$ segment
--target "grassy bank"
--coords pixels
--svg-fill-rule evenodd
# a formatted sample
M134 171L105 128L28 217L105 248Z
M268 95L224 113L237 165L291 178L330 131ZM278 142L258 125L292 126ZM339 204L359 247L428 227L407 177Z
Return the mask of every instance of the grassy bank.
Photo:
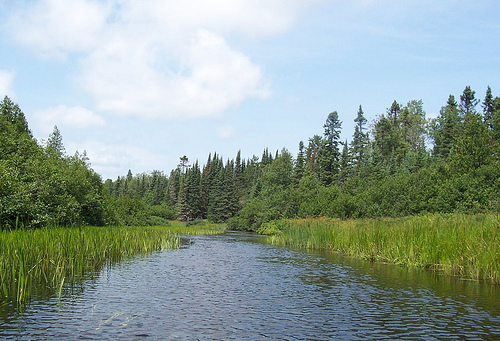
M322 218L286 220L276 221L263 225L259 232L265 234L271 234L269 240L272 244L313 249L331 250L349 256L370 260L426 268L470 279L485 279L500 284L500 215L444 215L436 214L396 219L377 219L343 220Z
M33 293L44 291L57 292L63 284L82 278L86 274L98 272L103 266L133 255L146 254L159 250L177 248L180 244L179 235L194 234L210 234L223 232L224 226L218 225L205 225L186 228L185 224L173 222L170 227L98 227L52 228L6 231L0 231L0 302L15 302L19 305L24 304Z

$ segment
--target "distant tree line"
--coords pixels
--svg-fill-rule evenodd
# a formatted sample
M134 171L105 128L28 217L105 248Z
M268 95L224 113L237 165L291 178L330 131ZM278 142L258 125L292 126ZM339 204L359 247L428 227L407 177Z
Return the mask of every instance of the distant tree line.
M394 101L385 112L369 124L360 105L356 116L354 133L350 141L341 141L342 123L336 110L327 115L322 134L310 137L306 143L300 141L296 158L286 149L272 153L266 148L260 157L242 158L240 150L234 159L225 160L216 153L210 154L204 166L197 161L191 164L187 156L180 157L178 167L167 174L161 171L133 175L131 171L125 176L103 181L90 167L84 154L66 155L57 126L45 144L33 140L21 110L6 97L2 103L0 125L3 141L0 150L0 223L4 226L42 226L48 224L67 224L162 225L173 219L191 222L202 219L227 223L232 229L255 230L264 222L282 218L318 216L349 218L415 215L427 212L471 212L500 211L500 97L494 97L489 86L482 102L470 87L466 87L457 101L452 94L436 118L427 120L422 101L413 100L403 105Z

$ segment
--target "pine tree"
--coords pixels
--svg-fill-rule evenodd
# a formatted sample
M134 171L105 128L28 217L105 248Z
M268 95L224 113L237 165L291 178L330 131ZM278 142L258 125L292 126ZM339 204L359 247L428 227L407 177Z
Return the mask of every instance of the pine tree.
M398 125L400 110L401 112L401 107L399 103L395 100L394 100L390 107L387 111L387 116L391 123L393 127L396 127Z
M344 183L350 174L351 172L351 159L352 159L349 151L347 139L344 144L343 142L343 147L341 156L340 171L340 183Z
M375 124L374 131L375 143L378 149L381 158L383 162L388 162L395 151L396 147L394 139L393 126L390 119L382 115Z
M496 97L493 101L493 107L491 123L492 136L495 143L500 144L500 97Z
M330 185L337 179L340 169L340 164L341 154L339 149L341 128L341 122L338 117L338 113L335 111L329 114L324 125L324 135L321 147L318 152L318 161L320 168L320 178L325 185Z
M186 195L187 205L191 213L189 217L193 219L202 218L201 199L200 201L201 193L201 172L199 168L198 161L196 161L194 165L186 172L185 179Z
M53 157L61 157L65 155L65 149L62 140L62 136L57 126L54 126L53 131L49 136L48 141L47 139L46 150L47 154Z
M209 171L211 164L211 154L209 154L208 159L206 164L203 168L201 175L200 184L200 201L199 199L200 207L200 215L202 219L206 219L207 215L209 199L210 187Z
M368 133L365 133L365 126L367 122L366 118L364 117L364 113L360 104L358 111L357 116L354 120L356 124L352 142L351 141L352 156L353 162L356 168L356 172L358 172L360 167L364 160L365 155L369 144L369 137Z
M455 144L457 135L458 136L461 124L461 118L459 114L458 106L453 95L450 95L446 106L441 108L439 117L431 122L431 134L434 140L434 146L433 153L445 159L448 158Z
M177 212L177 219L180 221L190 221L192 217L191 215L191 211L188 203L187 192L187 187L184 181L184 177L180 177L180 185L179 189L177 205L176 204Z
M168 181L168 188L167 190L168 194L167 201L170 206L176 206L178 201L178 196L180 189L180 185L181 177L180 170L181 169L177 168L176 169L171 171Z
M224 222L225 198L225 186L224 182L225 178L224 173L224 167L218 167L217 172L211 182L211 187L209 195L209 199L207 213L207 218L214 222Z
M295 180L296 184L298 184L304 173L305 167L305 156L304 145L303 141L299 141L299 149L295 163L294 172Z
M152 205L160 205L165 199L165 195L167 191L167 180L162 171L154 170L151 175L151 182L150 186L149 191L152 195Z
M475 108L479 102L479 100L475 98L475 91L471 90L470 86L468 86L464 89L463 93L460 97L461 103L460 101L459 110L463 118L468 115L471 114L475 113Z
M241 157L241 150L238 150L235 161L234 170L234 172L235 190L238 198L243 197L245 194L244 175L243 177L244 171L244 159L242 162Z
M179 158L180 160L179 167L181 171L181 174L183 174L185 173L187 168L189 168L189 160L187 156L185 155Z
M273 157L271 153L269 152L268 148L265 148L265 149L263 152L261 159L261 165L264 166L271 164L273 161Z
M236 182L234 168L234 162L228 160L225 167L224 172L224 208L222 212L222 220L225 221L231 217L237 212L239 199L238 194L236 190Z
M487 89L486 93L485 98L482 104L483 108L483 115L484 121L489 129L491 130L492 128L492 124L494 108L494 101L492 93L490 86L488 86Z

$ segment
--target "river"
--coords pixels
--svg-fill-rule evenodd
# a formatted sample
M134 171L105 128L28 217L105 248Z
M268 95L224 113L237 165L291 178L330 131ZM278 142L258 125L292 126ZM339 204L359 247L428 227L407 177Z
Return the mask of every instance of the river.
M179 250L161 252L145 257L138 257L121 262L103 270L98 275L76 286L64 288L62 298L36 298L23 313L14 313L0 318L0 339L13 340L382 340L386 339L413 340L500 340L500 286L456 279L422 270L413 270L391 265L378 264L317 252L313 253L268 245L263 242L264 237L245 233L228 232L222 235L190 237L191 241Z

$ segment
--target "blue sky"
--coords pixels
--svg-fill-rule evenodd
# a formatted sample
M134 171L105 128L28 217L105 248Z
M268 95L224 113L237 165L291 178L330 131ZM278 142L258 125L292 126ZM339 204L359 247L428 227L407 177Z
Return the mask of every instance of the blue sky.
M134 174L156 170L168 172L176 167L181 156L204 163L209 153L216 152L225 158L234 158L240 148L243 157L260 156L266 146L272 152L286 148L295 155L300 142L323 132L322 126L330 112L336 110L343 122L342 138L351 140L357 108L361 105L369 122L384 113L394 99L403 104L413 99L422 100L428 117L435 117L451 93L458 97L469 84L483 100L488 84L496 97L500 94L500 1L473 1L337 0L179 0L41 0L19 1L0 0L0 96L7 95L21 106L36 139L47 139L55 124L60 129L67 154L86 151L92 166L105 179L125 175L130 168Z

